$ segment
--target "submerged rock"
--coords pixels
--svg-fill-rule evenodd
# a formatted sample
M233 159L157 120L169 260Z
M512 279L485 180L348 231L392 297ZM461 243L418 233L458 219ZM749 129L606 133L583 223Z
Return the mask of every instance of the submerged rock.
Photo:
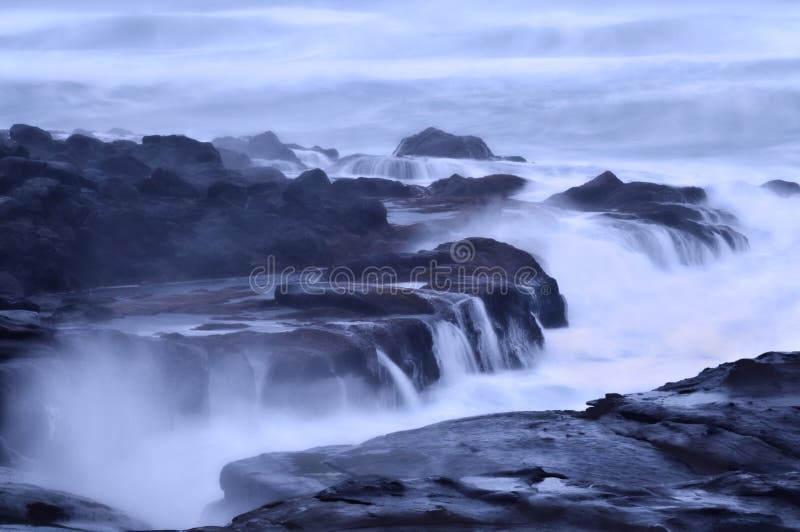
M524 528L645 530L650 529L754 529L789 530L800 526L800 510L796 504L800 494L800 412L793 405L800 397L796 384L800 378L800 353L768 353L757 358L723 365L686 380L645 393L627 395L609 394L582 412L560 411L506 413L456 420L375 438L359 445L326 447L295 453L271 453L231 463L222 470L220 481L230 509L257 508L235 518L226 530L276 530L308 528L323 520L333 529L370 528L441 528L464 527L486 529ZM750 375L743 387L738 375Z

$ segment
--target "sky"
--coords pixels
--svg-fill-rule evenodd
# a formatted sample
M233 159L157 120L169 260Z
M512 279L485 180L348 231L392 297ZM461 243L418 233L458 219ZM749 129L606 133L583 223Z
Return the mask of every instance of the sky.
M334 146L345 152L390 153L401 137L431 125L458 133L480 135L500 154L519 154L535 159L558 153L591 159L596 153L658 157L735 153L743 149L771 151L795 140L800 132L800 8L791 1L688 2L464 1L226 2L145 0L134 2L4 0L0 9L0 128L19 121L62 130L122 127L141 133L185 133L201 138L275 130L284 141Z

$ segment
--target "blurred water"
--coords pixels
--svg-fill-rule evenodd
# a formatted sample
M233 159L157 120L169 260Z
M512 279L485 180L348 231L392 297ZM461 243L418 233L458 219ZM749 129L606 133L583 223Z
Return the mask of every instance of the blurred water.
M340 409L320 419L278 411L213 416L210 420L166 419L147 372L132 375L106 363L103 351L89 353L94 370L47 382L47 393L63 431L59 452L49 456L42 481L122 507L164 528L198 525L203 506L220 495L216 477L225 462L259 453L347 442L454 417L509 410L575 408L604 393L642 390L697 373L704 367L773 349L797 349L800 344L800 249L799 198L780 199L755 186L771 178L800 179L800 40L796 36L800 13L793 1L743 2L608 2L600 9L590 1L411 2L263 3L247 1L221 7L219 3L142 0L131 6L91 0L68 8L53 0L6 0L0 8L0 123L26 122L57 129L126 127L138 133L183 132L201 137L275 130L283 141L337 147L344 153L377 154L334 164L315 154L304 153L305 162L325 164L336 175L391 175L424 184L455 172L475 176L501 172L519 174L531 181L514 206L475 214L470 221L414 244L419 249L468 236L491 236L536 254L569 300L570 328L546 331L546 346L528 370L449 379L415 399L399 374L395 376L413 407L388 411ZM623 179L708 187L711 205L735 213L751 243L749 251L702 254L688 267L668 238L650 227L646 246L626 232L586 214L541 207L537 201L582 182L609 168ZM404 161L388 157L401 137L431 125L484 138L497 155L523 155L536 164L425 159ZM455 331L438 330L439 344L456 346L451 362L458 367L462 345ZM393 213L396 221L416 219L419 214Z

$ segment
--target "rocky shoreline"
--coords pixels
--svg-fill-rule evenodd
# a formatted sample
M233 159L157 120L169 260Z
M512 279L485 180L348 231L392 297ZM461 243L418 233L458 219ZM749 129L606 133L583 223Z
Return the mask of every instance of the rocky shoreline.
M238 509L262 505L237 517L225 530L370 529L441 529L460 528L491 530L530 527L543 530L587 529L640 530L795 530L800 522L800 353L769 353L708 369L695 377L668 384L650 392L626 395L608 394L582 411L516 412L456 420L376 438L359 445L320 448L296 453L271 453L235 462L223 468L220 482L226 496L221 508Z
M56 447L61 434L51 404L34 391L47 389L49 374L77 383L98 364L87 353L99 352L118 377L158 398L156 430L168 430L177 419L208 420L216 396L249 411L275 406L294 413L324 412L340 403L375 408L405 408L449 376L531 368L552 330L569 326L567 298L545 258L486 236L452 239L470 217L518 209L582 213L618 229L646 249L651 238L665 235L686 264L698 264L706 254L747 251L750 241L734 215L711 204L704 188L622 181L610 171L539 202L517 202L513 196L536 184L517 175L451 176L426 183L337 173L348 161L334 149L282 143L274 133L202 142L176 134L106 142L80 132L61 140L34 126L16 125L0 137L0 407L0 524L85 529L142 529L148 526L88 499L27 484L16 477L32 459L25 452L44 443ZM456 420L380 437L361 444L261 455L227 464L219 480L226 497L207 509L208 522L232 521L227 530L316 529L321 521L330 529L508 528L654 530L785 529L800 526L798 504L798 353L772 353L722 366L644 394L608 395L584 411L516 412ZM427 129L402 141L388 165L401 174L422 159L443 158L521 163L517 157L498 158L480 138ZM252 277L264 265L293 272L279 285L271 275ZM784 197L795 193L792 183L774 181L764 187ZM392 223L389 210L419 215L413 222ZM310 286L298 272L307 267L319 273ZM337 273L352 274L342 292ZM324 161L329 172L305 164ZM436 241L420 250L417 241Z

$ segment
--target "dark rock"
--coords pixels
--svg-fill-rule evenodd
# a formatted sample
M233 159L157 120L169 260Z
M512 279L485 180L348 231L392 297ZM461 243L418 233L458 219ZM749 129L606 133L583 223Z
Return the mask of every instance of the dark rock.
M220 154L211 143L202 142L180 135L170 135L168 136L145 136L142 140L142 144L135 147L130 154L152 168L161 168L168 169L176 173L184 180L196 186L206 186L214 181L227 177L227 171L224 166Z
M704 189L697 187L675 187L657 184L640 182L623 183L620 179L611 172L607 171L586 183L550 197L547 202L552 204L585 210L629 210L633 207L643 203L669 203L698 204L706 201L706 195Z
M111 151L108 145L100 140L93 137L79 134L73 134L64 141L65 150L71 160L80 167L84 167L88 165L90 161L104 157Z
M240 171L239 174L247 183L254 184L260 184L273 185L277 188L283 189L290 181L280 170L272 167L252 167Z
M24 290L18 279L13 275L5 271L0 271L0 296L8 298L9 296L13 298L22 296L24 294Z
M22 146L35 157L46 158L50 156L55 150L55 141L50 133L40 128L24 124L15 124L10 128L9 133L10 139Z
M502 174L490 175L479 178L466 178L454 173L451 177L434 181L428 188L431 194L436 197L467 198L494 196L508 196L522 189L526 184L526 179L517 176Z
M781 197L789 197L795 195L800 194L800 184L795 182L780 180L771 180L761 185L761 187L766 189Z
M412 185L408 185L399 181L381 178L374 178L361 177L357 178L342 178L334 180L332 189L334 193L343 196L369 198L414 198L423 196L426 193L423 187Z
M292 162L302 166L302 164L296 154L288 147L282 143L280 141L275 133L271 130L249 138L246 149L246 153L252 158L256 158L272 160L279 160Z
M246 154L224 148L216 147L222 159L222 162L225 167L229 169L238 170L252 167L251 159Z
M151 168L140 160L127 153L121 153L98 160L94 166L108 176L117 177L121 177L136 180L141 180L147 178L151 172Z
M506 161L513 162L526 163L527 161L524 157L520 156L504 156L500 158Z
M230 509L257 508L234 519L227 530L308 528L323 520L332 529L476 528L491 529L527 528L643 530L693 529L702 530L788 530L800 527L800 511L796 503L800 490L800 411L795 407L800 353L769 353L754 360L724 365L654 392L626 395L611 394L585 412L560 411L503 413L456 420L375 438L359 445L324 447L297 453L271 453L228 464L219 477ZM744 367L761 366L731 400L720 384ZM696 397L689 390L711 392ZM603 405L602 414L593 410Z
M194 198L198 196L198 190L192 185L184 180L176 172L166 169L160 168L156 168L150 177L137 185L138 190L144 195L173 198Z
M290 143L285 145L291 149L296 149L308 151L314 151L319 153L333 160L337 160L339 157L339 152L334 148L323 148L317 145L315 145L310 148L295 143Z
M165 136L154 135L142 137L142 143L134 155L152 167L162 166L169 168L178 168L185 165L192 165L200 163L222 164L221 157L211 143L201 142L182 135L171 135Z
M35 178L50 178L64 185L90 188L94 188L95 184L81 176L74 167L66 163L50 162L44 162L18 157L6 157L0 160L0 193L5 193L15 188L27 180Z
M101 197L118 201L135 201L139 196L139 192L135 185L128 179L121 177L108 177L98 185L98 192Z
M482 139L474 136L457 136L432 127L429 127L421 132L403 139L394 152L394 156L423 156L488 160L493 159L494 155Z
M433 250L414 253L385 253L366 257L347 264L357 277L363 277L365 272L376 267L388 267L399 282L426 282L433 290L462 292L476 294L513 291L526 293L535 307L534 313L543 327L561 327L567 324L565 298L560 294L557 281L548 275L530 254L507 244L491 239L474 237L460 241L442 244Z
M228 207L233 206L240 207L244 207L248 199L248 192L247 187L233 183L220 181L212 184L207 190L206 199L210 204L220 207Z
M716 254L723 245L735 251L747 249L749 245L747 238L732 226L738 222L733 215L723 210L709 208L705 205L707 197L705 191L698 187L679 187L643 182L624 183L611 172L607 171L584 184L547 198L546 203L564 208L603 213L605 217L634 232L638 229L636 223L656 224L673 230L672 235L679 252L684 248L683 241L689 237ZM691 255L680 257L688 263L695 258Z
M348 282L335 288L316 286L310 291L294 285L285 290L277 290L275 296L276 302L281 305L305 309L334 308L367 316L380 316L402 314L434 314L435 309L430 301L416 293L411 293L369 290L365 288L359 289Z
M0 140L0 159L11 156L19 157L23 157L25 158L29 157L29 152L22 146L18 143L14 141L10 140Z
M24 212L24 208L18 200L10 196L0 196L0 221L7 220L15 218Z

